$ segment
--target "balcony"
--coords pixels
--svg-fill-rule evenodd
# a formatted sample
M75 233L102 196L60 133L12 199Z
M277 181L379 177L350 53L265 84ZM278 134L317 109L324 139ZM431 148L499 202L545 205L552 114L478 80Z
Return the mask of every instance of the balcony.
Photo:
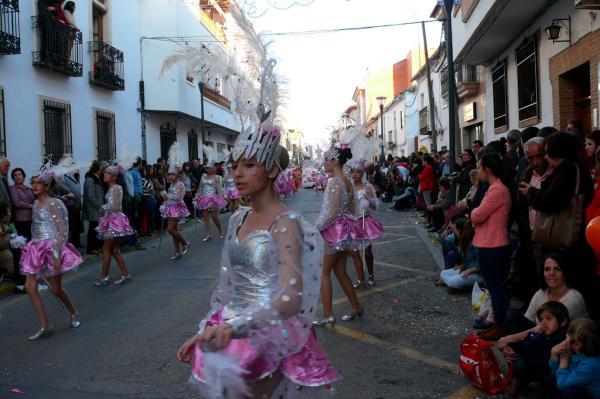
M227 109L231 109L231 101L226 97L221 94L215 90L206 86L205 85L203 95L204 93L204 98L209 100Z
M50 17L45 16L43 17L33 17L33 28L38 33L39 43L39 50L33 52L33 65L53 70L69 76L78 77L82 76L83 70L82 60L83 54L82 33L63 24Z
M0 0L0 54L20 54L20 39L19 16L19 0Z
M114 91L121 91L125 89L124 74L124 56L123 52L103 42L94 41L88 44L88 51L91 55L91 62L93 69L89 73L89 78L90 84L96 85Z
M462 65L457 69L456 74L456 87L457 95L459 99L464 99L464 98L476 95L479 91L480 85L478 73L477 66L467 65Z
M429 126L428 127L429 122L429 118L428 107L425 107L419 111L419 135L430 135Z

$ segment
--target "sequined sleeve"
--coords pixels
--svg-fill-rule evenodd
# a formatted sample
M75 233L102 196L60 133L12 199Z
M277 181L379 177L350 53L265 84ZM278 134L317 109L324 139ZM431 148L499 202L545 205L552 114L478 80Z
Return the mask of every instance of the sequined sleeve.
M219 175L217 175L216 182L216 189L219 196L224 197L225 197L224 189L223 184L223 180L221 176Z
M56 231L56 235L53 240L53 257L60 259L61 252L68 239L68 213L64 204L59 200L55 198L50 198L46 204L47 210L50 216L50 223L54 224L54 231Z
M122 205L123 190L121 186L115 183L111 188L107 196L107 201L104 206L105 210L109 211L118 212L122 210Z
M342 193L345 188L341 179L337 178L330 178L324 193L324 195L320 212L315 222L315 227L320 231L327 227L330 224L339 216L342 211L341 207L342 197Z
M379 201L376 194L374 187L369 183L367 183L364 188L365 193L366 197L369 203L369 209L373 211L377 210L379 205Z
M272 241L269 246L269 262L274 284L270 301L249 306L242 314L228 322L234 329L236 338L248 338L261 348L261 353L270 360L276 362L301 350L310 334L319 296L320 280L323 255L323 243L320 233L297 214L292 211L279 216L272 228Z

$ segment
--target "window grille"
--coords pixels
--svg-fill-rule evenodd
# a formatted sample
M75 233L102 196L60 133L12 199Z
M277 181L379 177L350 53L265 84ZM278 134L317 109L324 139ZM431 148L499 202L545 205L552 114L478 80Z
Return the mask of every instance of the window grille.
M96 123L97 145L97 156L99 161L110 161L116 158L116 142L115 119L115 114L110 112L102 111L96 111Z
M49 100L43 100L43 107L44 133L44 156L51 156L52 162L57 163L64 154L73 154L72 141L71 118L71 111L70 104Z

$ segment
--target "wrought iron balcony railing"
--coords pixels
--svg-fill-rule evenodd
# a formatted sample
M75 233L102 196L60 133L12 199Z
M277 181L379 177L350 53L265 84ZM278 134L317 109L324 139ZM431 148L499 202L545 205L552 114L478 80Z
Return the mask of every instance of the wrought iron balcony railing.
M20 54L20 36L19 13L19 0L0 0L0 54Z
M95 41L89 43L89 47L88 51L91 55L92 69L89 73L89 80L91 84L97 85L111 90L118 91L125 89L124 72L124 56L123 52L103 42Z
M50 16L42 16L40 17L33 17L33 28L37 31L39 39L38 51L33 51L33 64L42 67L57 71L66 75L78 77L82 76L83 68L82 62L83 56L82 33L58 21Z
M231 101L226 97L221 94L215 90L205 86L204 89L204 97L209 100L214 102L219 105L227 109L231 109Z

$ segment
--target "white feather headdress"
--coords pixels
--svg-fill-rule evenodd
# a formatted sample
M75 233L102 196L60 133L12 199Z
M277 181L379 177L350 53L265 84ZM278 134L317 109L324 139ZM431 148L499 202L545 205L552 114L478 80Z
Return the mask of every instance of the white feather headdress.
M129 169L135 164L138 159L139 155L134 151L130 149L126 141L121 141L119 145L120 153L110 164L105 170L109 173L116 175L120 174Z
M168 173L175 174L182 168L183 164L182 157L179 144L176 140L171 146L168 153Z
M203 145L203 150L205 157L205 164L209 167L213 167L216 162L218 161L216 157L217 157L217 154L215 149L211 146L207 145Z
M59 179L65 175L84 169L89 168L90 162L75 161L71 154L64 154L62 158L59 161L55 166L52 161L52 155L49 155L43 158L39 171L36 176L45 182L50 183L52 179Z

